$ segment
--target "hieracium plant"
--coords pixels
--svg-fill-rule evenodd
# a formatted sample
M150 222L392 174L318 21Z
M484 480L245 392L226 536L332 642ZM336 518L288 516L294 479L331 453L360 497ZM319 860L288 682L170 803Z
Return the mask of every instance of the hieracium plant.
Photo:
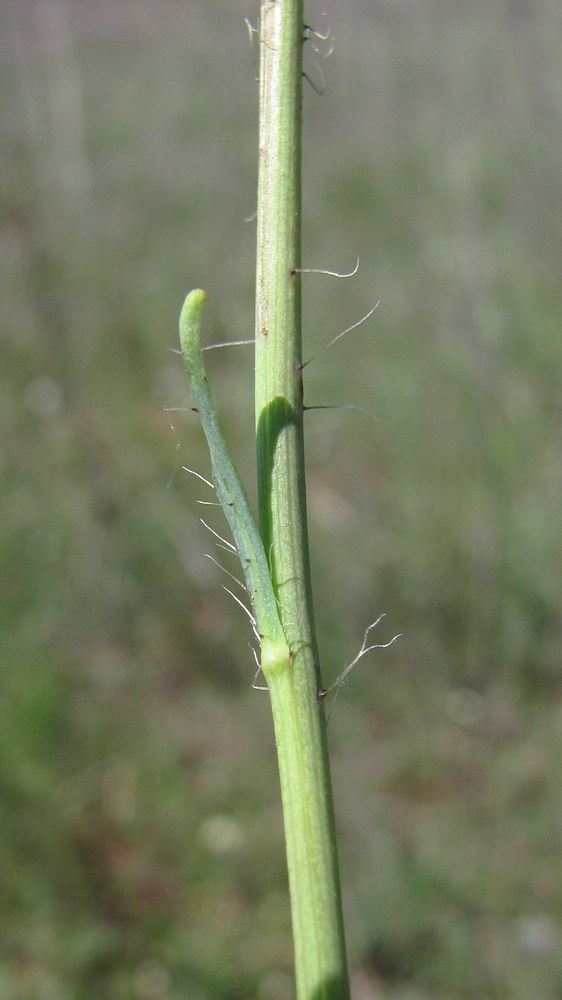
M180 317L180 341L192 395L210 450L213 486L228 521L242 567L252 625L260 648L260 665L271 700L281 787L295 955L296 985L298 1000L346 1000L349 991L324 706L324 696L315 631L309 566L303 433L303 376L301 326L301 113L304 41L313 29L305 26L302 0L261 0L259 27L259 156L255 338L255 395L259 518L257 524L240 478L225 441L209 389L200 347L200 324L207 293L197 288L187 295Z

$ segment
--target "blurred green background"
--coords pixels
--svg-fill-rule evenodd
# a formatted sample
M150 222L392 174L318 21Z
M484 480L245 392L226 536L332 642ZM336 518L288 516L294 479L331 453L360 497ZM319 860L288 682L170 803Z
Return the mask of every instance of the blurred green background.
M223 590L195 500L206 493L180 466L208 474L208 461L177 354L177 317L185 292L198 284L210 292L204 334L208 342L253 336L254 226L257 116L256 55L243 20L257 18L257 3L240 0L1 0L2 424L0 707L0 994L3 1000L291 1000L292 956L275 757L267 696L251 689L254 667L247 621ZM312 412L307 419L310 523L318 625L326 684L354 656L366 625L384 611L380 642L402 631L400 642L362 662L341 692L329 722L354 999L562 998L562 864L561 506L562 8L556 0L415 0L334 0L307 6L307 21L335 40L306 50L307 72L324 96L304 85L304 265L346 270L362 259L353 279L304 276L306 357L382 300L373 317L306 369L307 403L354 403L377 417L346 409ZM231 443L247 482L253 482L252 348L209 355L209 372Z

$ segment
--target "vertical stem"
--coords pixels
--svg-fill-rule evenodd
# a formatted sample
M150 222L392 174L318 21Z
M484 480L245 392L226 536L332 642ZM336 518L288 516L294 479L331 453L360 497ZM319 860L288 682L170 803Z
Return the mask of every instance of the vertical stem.
M260 529L291 658L267 676L271 697L279 764L287 852L298 1000L344 1000L349 997L331 786L324 713L317 696L321 683L313 614L308 547L303 432L300 274L301 216L301 133L303 0L262 0L260 28L260 102L256 327L256 408Z

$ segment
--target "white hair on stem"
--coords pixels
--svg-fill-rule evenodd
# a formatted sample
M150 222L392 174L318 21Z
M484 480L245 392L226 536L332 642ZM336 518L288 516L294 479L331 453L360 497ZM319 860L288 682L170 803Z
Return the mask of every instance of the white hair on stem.
M182 470L187 472L200 480L213 490L215 490L214 484L209 480L199 473L185 465L181 466Z
M222 547L226 547L226 550L238 555L238 552L235 546L219 534L212 528L200 517L200 521L208 531L218 539L222 543Z
M329 687L318 691L318 700L321 704L327 696L335 689L336 691L332 705L332 710L341 687L352 670L363 658L367 654L376 649L385 649L390 647L396 640L402 636L402 633L396 634L392 639L385 643L379 643L368 645L368 638L370 633L382 620L385 616L384 612L373 622L369 625L365 631L361 646L355 657L347 664L343 670Z
M212 562L224 573L238 585L247 593L247 588L243 582L235 575L228 570L215 558L209 553L204 553L204 557L209 559Z
M350 278L357 274L360 264L360 257L352 251L349 252L356 258L355 267L349 272L339 272L328 269L320 268L292 268L290 274L319 274L344 279Z
M303 369L313 361L316 360L344 336L360 326L373 314L380 304L380 298L375 304L362 318L339 333L330 341L311 357L300 365L301 369Z

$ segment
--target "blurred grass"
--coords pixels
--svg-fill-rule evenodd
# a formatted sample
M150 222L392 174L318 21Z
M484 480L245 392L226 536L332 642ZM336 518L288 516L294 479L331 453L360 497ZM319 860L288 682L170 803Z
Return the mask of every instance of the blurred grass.
M254 226L256 121L255 64L242 19L256 14L251 4L37 0L2 4L2 300L1 690L0 993L7 1000L64 997L158 1000L291 997L291 948L275 765L267 698L254 693L246 623L221 591L194 500L201 492L179 467L209 468L198 428L190 413L164 411L188 403L181 364L175 356L177 317L184 293L198 284L209 290L208 340L247 338L252 328ZM556 998L562 995L560 603L562 596L560 396L561 9L553 2L355 3L329 11L336 52L322 64L326 94L305 93L305 265L347 268L350 249L362 256L359 274L349 282L304 278L307 357L381 298L375 317L307 369L307 403L350 402L371 408L378 421L346 409L309 413L309 495L318 623L327 681L352 657L367 623L386 610L382 639L403 630L399 645L358 668L340 695L330 725L355 998ZM232 351L209 358L215 392L247 482L253 476L251 355ZM321 7L311 3L307 18L322 26Z

